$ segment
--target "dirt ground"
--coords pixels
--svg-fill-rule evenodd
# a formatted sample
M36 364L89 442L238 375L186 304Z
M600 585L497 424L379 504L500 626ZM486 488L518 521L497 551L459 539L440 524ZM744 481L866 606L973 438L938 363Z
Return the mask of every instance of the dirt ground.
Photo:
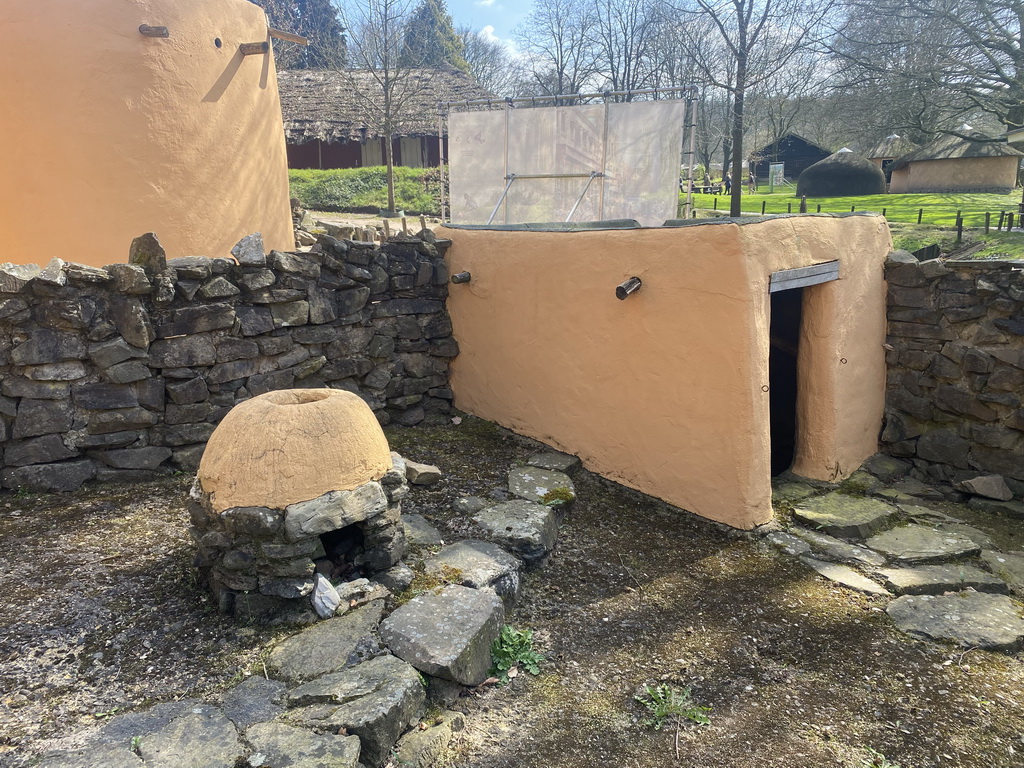
M516 627L531 628L545 660L539 677L522 674L505 687L472 692L454 705L467 713L467 725L453 744L448 764L459 768L657 766L821 768L866 766L1024 767L1024 657L970 651L913 640L895 631L883 611L884 601L837 588L762 544L585 472L576 477L578 499L562 528L557 548L547 566L528 575L523 603L509 618ZM237 626L216 613L193 579L183 500L192 478L180 476L140 486L94 486L66 496L0 495L0 767L23 768L45 749L70 747L89 728L116 711L187 696L210 697L247 674L260 674L267 644L288 630ZM474 418L457 425L387 430L393 449L415 460L437 463L447 475L436 487L415 489L402 505L431 519L450 540L473 534L468 522L451 511L451 501L465 495L499 494L508 471L535 451L530 443ZM648 713L634 697L661 681L691 690L694 703L710 707L710 725L671 724L656 732L642 723Z

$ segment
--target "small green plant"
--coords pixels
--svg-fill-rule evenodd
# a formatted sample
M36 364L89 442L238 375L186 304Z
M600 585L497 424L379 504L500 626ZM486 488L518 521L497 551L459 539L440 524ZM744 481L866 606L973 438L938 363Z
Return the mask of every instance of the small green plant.
M541 503L550 507L555 507L570 503L575 500L575 495L570 489L563 487L559 487L548 490L541 498Z
M861 764L862 768L902 768L899 764L891 761L882 753L868 747L865 749L870 753L869 757L862 760Z
M129 747L132 752L141 757L141 752L142 738L139 734L135 736L131 737Z
M691 688L679 690L667 683L662 683L656 686L645 686L644 694L634 698L646 707L651 715L643 723L659 731L667 720L672 719L676 721L687 720L704 725L710 724L710 719L706 713L711 711L711 706L699 706L693 703Z
M533 632L529 630L517 630L506 624L490 647L493 665L490 674L498 678L501 684L506 684L510 678L516 676L520 667L534 675L538 675L540 671L539 665L545 658L533 649Z

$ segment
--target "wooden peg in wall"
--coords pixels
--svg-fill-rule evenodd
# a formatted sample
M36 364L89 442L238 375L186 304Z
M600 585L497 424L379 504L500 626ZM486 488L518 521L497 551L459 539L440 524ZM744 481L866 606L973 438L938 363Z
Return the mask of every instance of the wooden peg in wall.
M139 32L144 36L154 38L169 38L169 29L165 26L154 26L143 24L139 26Z

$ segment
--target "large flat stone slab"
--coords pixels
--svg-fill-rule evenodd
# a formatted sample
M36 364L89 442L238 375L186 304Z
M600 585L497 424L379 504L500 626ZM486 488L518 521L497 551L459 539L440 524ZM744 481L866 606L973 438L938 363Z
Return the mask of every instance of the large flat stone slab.
M766 540L775 547L786 554L793 556L809 553L811 549L810 545L802 539L789 533L781 532L772 532L766 536Z
M891 483L904 475L911 469L912 465L908 462L882 454L876 454L863 462L862 469L866 471L885 483Z
M797 526L790 529L790 533L806 542L814 551L814 556L819 559L841 563L858 563L874 566L884 565L885 558L873 551L862 546L848 543L834 537Z
M814 487L804 483L796 481L788 481L773 485L772 494L772 501L774 505L783 502L795 502L816 495L819 491Z
M43 757L37 768L111 768L145 768L142 760L125 745L101 744L96 744L81 749L49 753Z
M885 586L895 593L901 595L942 594L946 592L973 589L980 592L1000 593L1004 594L1008 592L1007 584L995 576L977 567L964 564L947 563L936 565L927 565L911 568L902 568L880 569L879 574L885 578Z
M443 545L442 537L436 528L421 515L413 514L403 514L400 519L405 532L407 548L409 552L416 552L433 547Z
M300 683L360 662L380 652L380 645L375 633L382 614L382 604L372 603L344 615L321 622L287 639L274 648L266 662L271 675L291 684Z
M894 560L913 563L922 563L937 562L979 554L981 546L962 535L951 531L940 531L927 526L917 525L908 525L878 534L866 540L867 546Z
M519 555L528 564L533 564L543 560L554 546L557 538L557 524L554 511L549 507L529 501L519 500L500 503L479 511L472 518L494 540Z
M473 589L459 585L449 585L439 592L422 594L395 610L380 626L381 638L392 652L424 673L467 685L479 685L486 677L491 665L490 648L504 621L504 607L500 598L493 592Z
M575 456L554 451L535 454L527 460L527 465L541 469L560 472L570 475L578 471L582 465L580 459Z
M368 766L377 766L384 762L398 737L422 715L425 701L425 692L419 673L410 665L390 655L383 655L341 671L328 674L294 689L289 693L289 705L296 708L288 714L287 719L307 727L336 729L341 728L359 737L361 746L361 761Z
M807 555L803 555L799 559L822 576L833 582L854 590L868 594L883 595L889 594L883 587L864 576L849 566L818 560Z
M928 639L953 642L963 647L1010 652L1020 649L1024 640L1024 624L1018 607L1009 597L968 591L942 596L924 595L899 597L887 606L886 611L900 630L911 635Z
M1012 592L1020 596L1024 596L1024 553L1007 553L985 550L981 554L981 559L989 569L994 574L1007 583Z
M357 735L343 736L328 734L320 735L309 730L280 723L260 723L249 728L245 735L255 753L264 757L260 765L269 767L286 766L290 768L354 768L358 765L361 746Z
M854 496L834 492L802 500L794 505L793 515L797 520L811 528L818 529L830 535L847 540L863 539L885 528L894 520L898 513L893 506L878 499Z
M569 476L562 472L542 469L538 467L528 466L514 469L509 473L508 483L510 492L515 496L532 502L541 503L546 501L545 496L554 491L561 489L569 491L575 497L575 488L573 482Z
M425 729L415 729L401 737L397 745L397 764L403 768L432 768L439 764L451 740L454 733L463 730L465 719L461 712L445 711L432 726Z
M259 676L253 675L225 693L222 702L222 710L238 729L243 730L256 723L273 720L284 711L284 702L287 689L284 683Z
M439 572L444 565L462 572L460 584L467 587L493 590L510 608L520 597L522 582L521 578L522 562L494 543L469 539L445 546L424 563L427 572Z
M197 705L162 728L150 733L139 733L139 752L147 768L224 768L235 765L236 761L244 754L244 749L239 741L235 727L220 709L205 705Z

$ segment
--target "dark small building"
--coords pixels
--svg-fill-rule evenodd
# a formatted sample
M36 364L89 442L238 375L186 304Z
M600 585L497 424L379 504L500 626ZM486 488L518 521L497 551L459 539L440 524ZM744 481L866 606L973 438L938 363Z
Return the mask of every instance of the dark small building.
M371 72L356 70L282 70L277 74L287 145L288 166L293 169L323 169L380 166L386 163L385 142L379 129L382 89ZM402 105L397 114L393 153L395 165L411 167L431 167L439 164L438 102L495 97L464 72L450 68L411 70L396 87L396 100Z
M769 165L775 163L784 163L785 177L790 180L797 179L806 168L828 157L832 153L795 134L787 134L775 142L762 147L751 154L750 163L757 177L762 178L769 176Z

